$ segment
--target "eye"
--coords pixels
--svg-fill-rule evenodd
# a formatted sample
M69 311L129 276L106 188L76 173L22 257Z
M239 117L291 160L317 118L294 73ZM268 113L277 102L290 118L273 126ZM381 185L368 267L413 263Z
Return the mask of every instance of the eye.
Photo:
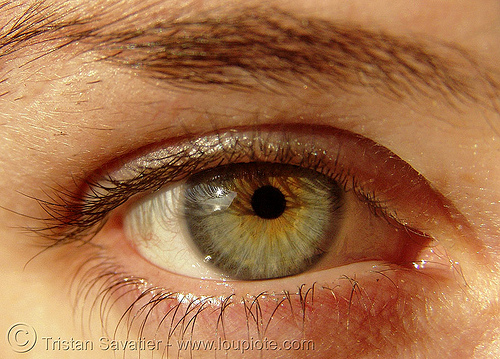
M457 276L456 264L447 256L442 243L450 239L473 238L468 224L454 206L407 163L386 148L365 137L331 127L298 125L262 126L236 128L174 139L142 149L109 164L89 179L79 193L59 196L65 200L59 205L41 203L56 223L40 231L55 241L53 245L83 242L90 253L78 271L76 296L80 300L95 297L91 309L99 308L104 328L114 324L116 334L123 325L128 333L165 340L192 338L234 339L265 338L277 341L306 339L322 346L320 353L330 353L333 346L343 353L351 353L353 347L361 354L367 340L386 340L389 331L418 337L420 325L408 319L408 313L424 318L427 310L424 299L429 291L440 291L439 286ZM119 313L113 324L111 318L116 309ZM324 343L325 332L332 341Z
M185 182L149 196L131 208L124 220L127 237L134 242L140 253L158 267L186 275L197 276L197 272L203 272L205 277L217 277L210 272L220 271L219 276L246 280L267 279L297 274L314 266L333 245L344 222L345 206L345 194L338 184L330 178L315 171L296 166L271 163L254 163L221 166L190 176Z
M245 280L268 279L293 275L318 267L338 266L360 260L381 260L400 263L417 245L423 246L425 237L421 235L420 244L416 242L416 235L411 236L399 226L389 224L381 218L376 218L370 211L370 204L363 202L355 195L351 181L337 182L332 177L304 167L263 162L222 165L192 175L184 182L164 189L145 198L132 206L124 218L124 229L128 240L133 242L139 253L160 268L180 274L195 277L218 279L228 278Z
M77 231L69 233L66 238L82 236L106 215L113 228L114 238L131 246L136 253L161 270L189 277L219 280L260 280L284 277L362 262L376 261L410 267L418 260L419 253L433 240L431 231L454 230L448 219L456 214L418 173L391 152L369 140L346 131L305 126L282 128L269 126L264 129L235 129L178 141L173 145L143 150L141 155L110 165L103 179L90 184L85 196L83 226ZM112 211L129 200L124 209Z

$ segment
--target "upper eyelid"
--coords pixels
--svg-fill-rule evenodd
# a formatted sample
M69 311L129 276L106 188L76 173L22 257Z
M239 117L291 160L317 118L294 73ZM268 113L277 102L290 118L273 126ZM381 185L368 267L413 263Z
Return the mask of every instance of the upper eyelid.
M118 159L115 164L104 166L105 170L95 174L85 181L86 187L75 193L65 193L57 203L40 203L53 218L48 223L56 223L48 229L61 229L62 233L55 232L47 236L59 243L86 237L98 231L107 213L125 203L131 196L146 191L150 192L174 181L181 180L188 175L189 170L197 171L244 158L244 162L251 161L256 154L249 146L263 146L266 142L275 143L290 141L298 143L291 152L282 154L277 162L295 161L297 166L309 155L309 167L325 174L334 173L341 182L354 180L351 175L358 176L357 183L369 182L368 190L378 193L378 198L389 202L393 210L406 217L405 221L395 220L408 228L428 229L419 227L426 223L442 227L445 232L471 236L469 224L450 202L430 188L425 179L403 161L383 147L377 147L373 141L351 133L326 126L312 126L286 127L269 125L258 130L248 127L199 136L191 140L183 140L164 149L159 145L159 150L145 149L136 153L136 157L128 160ZM322 153L320 149L335 148L331 141L338 141L340 147L344 141L346 149ZM239 142L238 135L243 136L253 136L246 139L246 145ZM246 153L238 154L235 142ZM174 160L173 169L168 166L169 158ZM353 167L357 169L357 173L347 174ZM272 160L273 154L272 147L267 156ZM347 169L335 168L337 164L344 165ZM274 156L278 156L280 148L275 148ZM262 161L266 154L257 156ZM340 155L343 160L331 157ZM387 170L391 176L383 175ZM393 201L391 196L396 197L397 201ZM459 224L461 229L455 230ZM385 213L390 216L395 214Z

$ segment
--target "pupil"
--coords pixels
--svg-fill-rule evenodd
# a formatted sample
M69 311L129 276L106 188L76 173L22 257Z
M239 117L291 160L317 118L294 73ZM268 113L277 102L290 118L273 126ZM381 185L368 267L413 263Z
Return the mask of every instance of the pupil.
M282 192L278 189L270 185L266 185L257 189L252 196L251 200L251 204L254 211L256 215L262 218L267 219L273 219L277 218L282 215L286 207L286 200Z

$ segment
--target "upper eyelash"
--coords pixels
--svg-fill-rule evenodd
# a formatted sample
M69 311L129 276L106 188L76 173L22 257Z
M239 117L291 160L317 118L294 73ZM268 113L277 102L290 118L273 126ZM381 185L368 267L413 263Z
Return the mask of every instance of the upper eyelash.
M124 180L115 178L109 173L96 179L94 177L81 181L82 185L78 186L78 181L73 180L80 190L73 192L64 188L55 189L51 195L47 195L47 199L35 199L47 214L47 217L42 219L43 225L37 228L28 228L40 236L50 240L49 247L76 241L88 243L106 222L109 213L126 202L130 198L139 193L154 192L173 182L183 180L191 174L206 169L206 163L215 163L212 168L225 163L236 163L242 158L254 159L259 162L267 162L286 163L298 154L288 145L290 134L284 133L284 145L265 161L259 160L254 148L245 147L235 140L235 148L224 148L223 142L219 140L213 147L222 146L223 150L205 156L199 153L205 151L201 147L196 149L193 141L179 151L168 156L172 158L157 168L145 168L132 178ZM355 175L340 169L337 165L338 157L333 164L327 165L325 155L320 152L313 154L305 150L301 154L300 166L314 170L333 179L346 191L353 190L360 201L366 204L375 215L384 219L390 224L423 235L420 231L410 228L397 219L397 215L389 210L387 201L378 201L376 193L367 191L356 179ZM271 152L265 148L265 138L263 133L256 131L254 140L258 140L260 145L259 149L267 157Z

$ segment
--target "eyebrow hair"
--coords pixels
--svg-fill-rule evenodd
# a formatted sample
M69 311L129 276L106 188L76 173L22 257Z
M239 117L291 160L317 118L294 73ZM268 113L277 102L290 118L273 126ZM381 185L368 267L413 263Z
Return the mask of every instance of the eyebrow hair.
M109 16L74 16L76 11L56 9L42 1L25 10L21 16L11 21L11 25L0 38L0 59L22 47L42 42L57 42L54 46L35 59L74 43L83 44L98 55L97 59L137 71L145 76L162 80L169 85L192 88L208 85L222 85L242 90L261 89L279 92L281 87L300 84L320 88L338 88L348 91L355 91L356 87L369 88L392 98L399 99L419 94L432 99L440 97L450 103L474 101L495 109L500 86L497 81L464 50L444 44L418 41L401 36L390 35L380 31L368 30L354 24L339 24L321 19L298 16L277 8L251 7L235 8L223 11L219 9L199 12L192 10L188 15L164 14L137 26L126 26L130 16L144 13L156 4L117 17L117 8L108 11Z

